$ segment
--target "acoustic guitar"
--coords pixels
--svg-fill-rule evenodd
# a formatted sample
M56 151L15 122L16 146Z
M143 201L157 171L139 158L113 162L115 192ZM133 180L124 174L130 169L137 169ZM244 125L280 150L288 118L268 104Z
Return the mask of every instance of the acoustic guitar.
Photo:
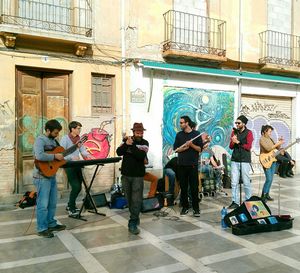
M282 150L286 150L295 144L300 142L300 138L295 138L297 139L286 147L278 150L279 151L275 151L275 149L274 149L268 153L264 153L260 154L259 158L260 162L264 168L268 169L269 168L270 168L273 162L277 161L276 156L279 155Z
M34 164L35 162L35 165L45 177L50 177L56 174L57 170L62 166L66 164L66 160L58 160L54 159L53 161L40 161L35 159ZM84 134L79 141L67 149L65 149L61 146L59 146L55 147L52 151L47 151L46 153L50 154L54 154L61 153L64 157L72 153L77 149L78 145L83 143L87 141L89 136L85 135Z

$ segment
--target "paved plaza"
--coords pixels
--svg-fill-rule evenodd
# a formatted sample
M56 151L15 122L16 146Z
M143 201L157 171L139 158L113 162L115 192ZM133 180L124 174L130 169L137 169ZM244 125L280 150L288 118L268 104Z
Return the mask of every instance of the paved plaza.
M56 233L54 238L49 239L40 237L35 234L35 219L33 208L17 209L11 204L2 205L0 213L0 272L18 273L22 272L39 273L78 273L91 272L127 273L131 272L146 273L176 272L180 273L203 272L246 273L250 272L261 273L300 273L300 175L290 179L283 179L276 176L270 195L276 200L268 203L273 214L277 214L279 207L278 199L280 186L280 214L291 214L295 219L293 229L281 231L240 236L231 235L231 229L222 229L220 223L220 212L223 206L231 203L231 197L219 194L215 197L206 197L200 202L201 218L194 218L191 210L188 216L180 217L178 206L162 209L166 215L155 215L151 212L143 214L141 220L141 233L137 236L129 234L127 228L128 210L112 210L100 207L100 211L106 213L106 217L85 212L86 222L69 218L65 210L66 199L59 200L57 215L58 220L67 226L67 230ZM261 189L264 179L263 175L252 178L253 194L257 195Z

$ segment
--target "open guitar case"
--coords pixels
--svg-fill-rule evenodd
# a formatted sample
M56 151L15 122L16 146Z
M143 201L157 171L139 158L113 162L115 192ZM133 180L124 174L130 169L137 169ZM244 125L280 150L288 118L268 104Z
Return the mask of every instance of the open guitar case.
M292 228L293 224L293 218L289 215L272 215L270 208L266 204L266 203L256 196L252 196L251 198L243 203L237 208L229 213L225 216L224 220L228 227L232 227L232 234L237 235L244 235L256 233L265 232L278 231Z

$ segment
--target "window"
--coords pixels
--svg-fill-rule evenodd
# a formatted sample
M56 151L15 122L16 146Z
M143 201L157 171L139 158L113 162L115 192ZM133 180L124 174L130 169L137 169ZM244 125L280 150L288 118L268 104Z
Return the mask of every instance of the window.
M101 113L112 113L112 101L113 85L114 77L110 75L99 75L93 74L92 77L92 115L98 115Z

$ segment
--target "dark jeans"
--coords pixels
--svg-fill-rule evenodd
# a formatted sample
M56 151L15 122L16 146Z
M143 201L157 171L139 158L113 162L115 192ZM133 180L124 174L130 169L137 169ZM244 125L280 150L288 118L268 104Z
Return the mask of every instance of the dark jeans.
M82 180L83 182L82 169L79 167L76 167L72 168L66 168L65 170L67 175L68 181L71 187L71 190L68 205L71 210L75 209L76 205L76 199L80 192L82 188Z
M179 166L178 171L178 178L180 183L181 191L181 195L180 200L183 208L189 208L188 195L188 187L190 187L192 200L192 206L195 211L199 210L198 188L199 184L198 173L198 166Z
M130 177L122 175L121 179L123 188L125 193L125 196L128 202L128 205L130 213L130 218L128 223L128 227L136 227L139 223L139 216L141 209L142 205L143 193L144 182L143 177Z

